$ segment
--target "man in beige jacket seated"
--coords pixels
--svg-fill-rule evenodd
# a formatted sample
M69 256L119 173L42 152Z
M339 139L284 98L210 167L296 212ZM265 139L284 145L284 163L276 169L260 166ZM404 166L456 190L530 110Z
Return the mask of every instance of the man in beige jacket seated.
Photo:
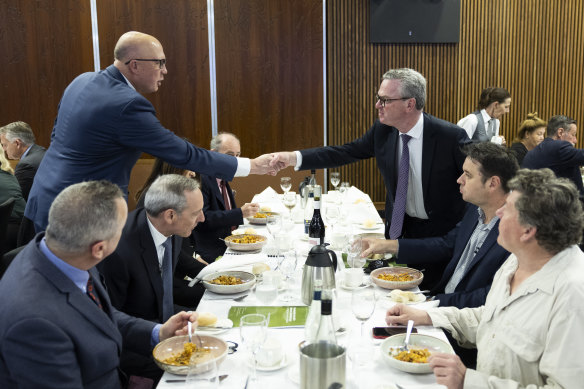
M581 238L584 227L584 216L576 187L569 180L556 178L550 169L524 170L508 183L511 191L504 206L497 211L500 221L498 243L512 253L496 274L485 304L481 307L460 309L448 307L430 309L426 312L403 305L397 305L388 310L386 320L388 324L405 324L411 318L418 325L432 325L448 330L460 344L476 345L478 351L477 370L467 369L456 355L436 353L428 359L438 383L452 388L581 388L584 370L581 358L584 346L584 255L577 245Z

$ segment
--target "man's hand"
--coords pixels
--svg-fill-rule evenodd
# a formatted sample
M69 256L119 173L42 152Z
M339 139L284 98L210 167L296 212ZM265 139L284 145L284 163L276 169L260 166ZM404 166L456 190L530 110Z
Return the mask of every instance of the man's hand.
M274 159L270 162L270 166L277 168L281 170L289 166L295 166L297 162L296 153L294 152L278 152L272 154Z
M259 210L259 204L255 203L245 203L241 208L243 216L243 218L248 218L254 216Z
M434 353L429 357L428 361L436 377L437 383L445 386L449 389L462 389L464 385L464 380L466 372L466 368L465 366L457 355L441 353Z
M387 310L386 317L386 323L389 325L403 325L407 324L408 320L414 320L415 325L432 325L432 322L427 312L422 310L413 308L403 304L397 304Z
M367 257L372 254L381 254L386 253L397 254L398 244L397 240L376 239L372 238L362 238L362 248L361 257Z
M250 174L256 174L260 175L267 174L274 176L282 169L277 166L272 166L271 161L273 160L274 154L265 154L250 160Z
M172 316L164 323L160 329L159 333L159 337L160 341L162 341L173 336L183 335L187 334L187 330L186 326L188 321L192 322L196 329L198 314L195 312L186 312L182 311Z

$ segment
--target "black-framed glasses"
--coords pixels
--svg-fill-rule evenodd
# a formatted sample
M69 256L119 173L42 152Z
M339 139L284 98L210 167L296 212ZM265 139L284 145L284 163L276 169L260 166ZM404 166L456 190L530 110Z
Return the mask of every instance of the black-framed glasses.
M393 98L383 98L378 95L375 96L377 102L380 102L381 107L385 107L385 105L394 101L403 100L407 100L411 99L411 97Z
M124 64L127 65L132 61L134 60L137 61L149 61L158 63L159 68L162 69L166 66L166 59L131 59Z

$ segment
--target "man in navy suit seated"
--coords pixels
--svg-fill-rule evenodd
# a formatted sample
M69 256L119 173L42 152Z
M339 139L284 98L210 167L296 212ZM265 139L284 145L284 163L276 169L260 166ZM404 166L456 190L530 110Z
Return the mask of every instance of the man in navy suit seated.
M44 156L46 150L35 143L35 136L30 126L26 122L18 121L9 124L0 128L0 141L9 159L20 159L15 168L14 174L18 181L21 188L24 199L27 200L37 170Z
M254 216L259 211L259 205L255 203L246 203L238 209L234 195L227 181L201 174L202 191L204 202L205 221L199 224L192 233L195 239L195 250L205 261L212 262L219 256L223 255L226 249L225 243L219 239L231 235L231 230L244 223L244 218ZM234 134L223 132L211 139L210 150L224 154L239 157L241 153L240 141Z
M573 181L579 191L581 200L584 196L584 186L580 170L580 166L584 166L584 150L575 148L578 132L577 126L575 120L566 116L560 115L556 115L549 119L547 127L547 137L537 146L527 153L522 163L522 168L534 169L549 168L559 177L567 178Z
M204 265L182 252L182 238L189 236L196 225L205 219L203 212L203 201L198 181L176 174L167 174L159 177L152 183L145 195L144 206L129 213L117 249L98 266L105 279L112 305L121 311L133 316L160 323L165 322L175 311L173 296L173 274L175 270L194 278ZM163 372L154 362L152 356L145 357L124 346L122 351L121 362L122 369L130 374L148 377L158 381ZM205 288L197 284L192 290L190 307L196 307Z
M185 334L187 321L195 321L198 315L184 312L174 315L163 325L130 316L117 310L112 304L95 266L116 249L127 215L127 206L121 190L114 184L104 181L90 181L73 185L62 191L55 199L50 209L46 233L41 233L18 254L0 281L0 388L121 388L122 382L119 367L121 346L147 356L158 342L175 335Z
M398 263L413 264L432 261L448 263L436 287L430 291L440 302L440 306L477 307L484 304L495 273L510 254L497 243L499 218L495 213L505 202L509 190L507 183L517 173L518 165L512 153L504 147L488 142L468 144L463 150L467 156L463 166L463 174L457 179L463 199L468 203L466 212L461 222L445 236L432 238L387 240L377 239L364 239L363 257L373 253L388 253L397 254Z

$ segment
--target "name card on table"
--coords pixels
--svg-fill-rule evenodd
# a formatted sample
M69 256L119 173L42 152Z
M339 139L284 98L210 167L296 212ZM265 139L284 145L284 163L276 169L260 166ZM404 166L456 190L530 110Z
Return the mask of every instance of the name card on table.
M307 318L308 310L308 306L234 306L229 309L228 318L233 321L235 327L239 327L241 317L248 314L262 314L266 316L270 315L269 327L297 327L304 326Z

